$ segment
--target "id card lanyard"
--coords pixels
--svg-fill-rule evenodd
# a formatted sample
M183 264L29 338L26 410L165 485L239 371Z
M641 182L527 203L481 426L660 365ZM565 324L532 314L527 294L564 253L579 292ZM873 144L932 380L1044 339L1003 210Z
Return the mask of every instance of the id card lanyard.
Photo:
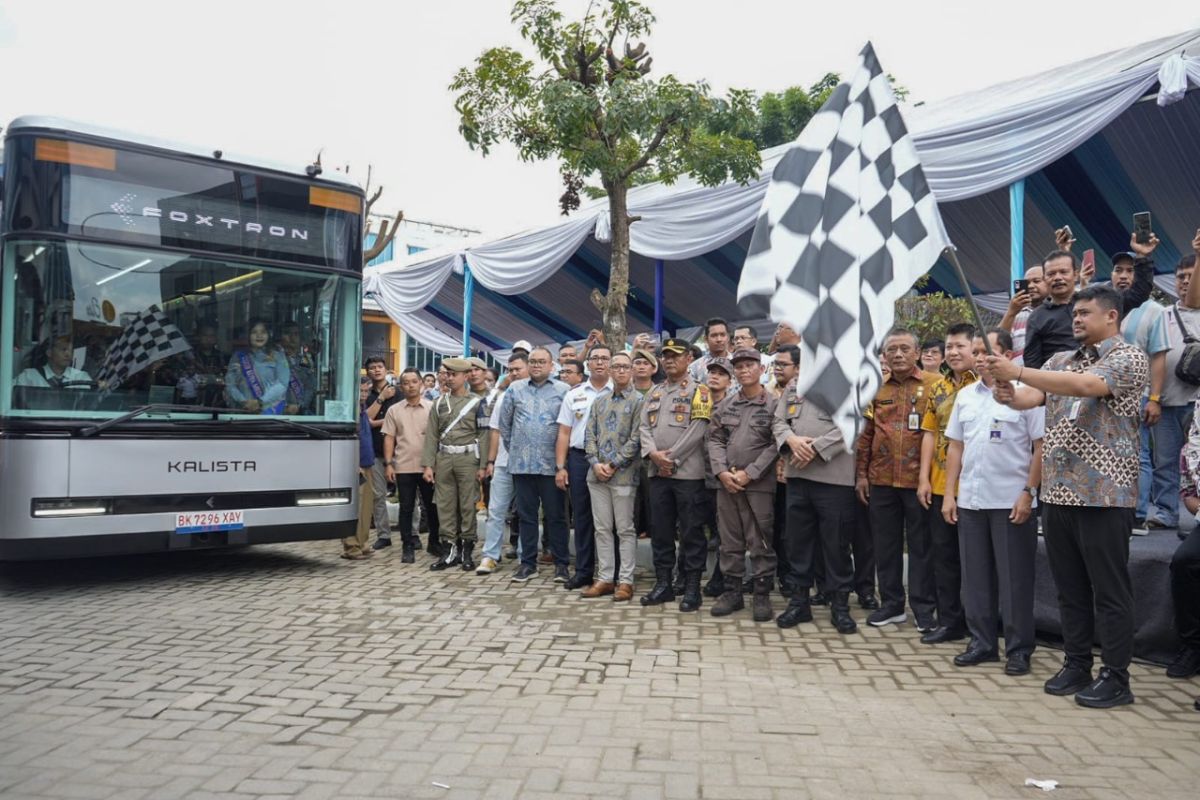
M917 410L917 404L923 394L923 386L917 389L917 394L910 399L910 412L908 416L908 430L915 432L921 430L921 420Z

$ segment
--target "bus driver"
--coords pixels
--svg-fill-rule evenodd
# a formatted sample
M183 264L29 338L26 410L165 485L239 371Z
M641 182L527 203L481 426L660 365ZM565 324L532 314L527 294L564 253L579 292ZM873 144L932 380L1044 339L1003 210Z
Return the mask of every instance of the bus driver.
M70 336L61 336L52 341L47 352L47 361L39 368L30 367L22 371L17 377L14 385L19 387L85 389L92 388L94 384L89 374L72 366L74 348Z

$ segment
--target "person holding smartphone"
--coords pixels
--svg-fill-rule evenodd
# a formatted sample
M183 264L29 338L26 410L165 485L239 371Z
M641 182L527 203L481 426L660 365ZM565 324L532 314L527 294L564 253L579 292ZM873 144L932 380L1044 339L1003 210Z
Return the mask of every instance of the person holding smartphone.
M1033 311L1041 305L1046 293L1043 267L1041 262L1028 267L1025 272L1025 277L1014 282L1014 292L1005 315L997 326L1011 333L1013 341L1014 362L1024 364L1023 359L1028 321Z

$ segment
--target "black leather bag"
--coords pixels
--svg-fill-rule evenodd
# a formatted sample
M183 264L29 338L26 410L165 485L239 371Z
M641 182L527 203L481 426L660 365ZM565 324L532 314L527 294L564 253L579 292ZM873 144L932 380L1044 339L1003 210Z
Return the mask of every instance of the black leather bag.
M1175 370L1176 377L1181 381L1190 385L1200 386L1200 340L1196 339L1188 330L1176 305L1172 309L1184 339L1183 349Z

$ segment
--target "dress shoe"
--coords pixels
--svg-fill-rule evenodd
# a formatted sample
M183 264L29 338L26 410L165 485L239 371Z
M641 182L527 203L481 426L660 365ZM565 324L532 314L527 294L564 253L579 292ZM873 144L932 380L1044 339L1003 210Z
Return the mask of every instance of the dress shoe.
M1166 676L1172 678L1187 678L1200 672L1200 648L1185 646L1166 669Z
M679 607L680 612L691 612L698 611L702 604L702 596L700 584L701 576L700 572L690 572L685 575L684 584L684 590Z
M830 603L831 621L837 631L842 634L854 633L857 629L857 624L851 616L849 609L849 592L835 592Z
M641 598L640 603L644 606L658 605L675 599L671 578L671 570L660 570L656 572L656 582L648 594Z
M719 597L710 610L710 614L715 617L729 616L735 612L744 609L744 597L742 592L738 589L732 589L725 592Z
M965 638L965 633L960 629L953 629L942 626L940 626L926 633L920 639L921 643L926 644L937 644L954 641L958 641Z
M553 554L548 551L544 551L539 557L538 562L544 564L554 564L554 558Z
M962 667L973 666L984 663L1000 661L996 651L989 648L980 641L974 640L965 651L954 657L953 662L956 666Z
M1008 655L1006 659L1005 674L1011 676L1019 676L1029 674L1031 670L1031 655L1026 652L1016 652Z
M829 603L829 599L826 593L819 590L811 592L810 600L810 604L814 606L824 606Z
M708 597L718 598L726 593L726 583L723 577L713 576L704 586L703 594Z
M476 575L485 575L490 574L498 568L498 564L494 559L485 556L481 560L476 570Z
M578 572L566 582L564 588L569 591L573 591L593 584L593 576L578 573Z
M811 607L806 593L801 592L793 595L786 609L775 621L780 628L790 628L804 622L811 622L813 618Z
M597 598L614 594L615 587L613 583L605 581L597 581L588 583L585 589L579 595L584 598Z
M1108 667L1102 667L1096 681L1075 695L1076 703L1081 706L1092 708L1108 708L1133 703L1135 698L1129 687L1128 674Z
M378 537L372 546L373 549L377 551L392 546L390 538Z
M629 583L619 583L613 594L613 598L614 602L627 602L632 599L634 592L634 586Z
M881 627L891 624L901 624L906 621L907 615L902 607L898 608L879 608L867 617L868 624L874 627Z
M402 550L401 563L414 563L415 559L415 548L411 545L405 545Z
M879 610L879 602L873 591L869 593L859 593L857 596L857 601L860 608L866 610Z
M1044 691L1048 694L1059 696L1074 694L1091 685L1093 681L1090 665L1084 665L1066 658L1060 671L1044 683Z

